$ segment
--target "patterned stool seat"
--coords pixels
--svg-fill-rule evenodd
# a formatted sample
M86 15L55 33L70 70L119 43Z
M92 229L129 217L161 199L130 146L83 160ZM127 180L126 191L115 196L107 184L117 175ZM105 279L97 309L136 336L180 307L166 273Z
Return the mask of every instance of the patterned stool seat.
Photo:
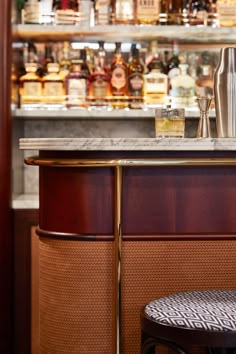
M195 291L178 293L152 301L143 308L141 316L141 323L142 339L141 354L155 354L155 350L156 346L164 345L173 351L180 354L187 354L186 349L183 349L185 345L192 346L198 346L206 348L210 354L220 353L235 354L236 350L236 291L232 290L207 290L203 291Z
M179 293L150 302L145 308L145 313L150 317L157 322L177 327L182 327L190 329L196 329L210 331L236 331L236 291L207 290L209 291L196 291Z

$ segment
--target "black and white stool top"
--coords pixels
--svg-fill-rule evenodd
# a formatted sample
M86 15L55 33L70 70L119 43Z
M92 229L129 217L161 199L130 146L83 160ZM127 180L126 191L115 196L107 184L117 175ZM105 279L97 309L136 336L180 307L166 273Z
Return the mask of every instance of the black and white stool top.
M205 291L195 291L179 293L155 300L146 305L144 310L145 314L157 323L181 328L210 331L236 331L236 291L230 290L207 290Z

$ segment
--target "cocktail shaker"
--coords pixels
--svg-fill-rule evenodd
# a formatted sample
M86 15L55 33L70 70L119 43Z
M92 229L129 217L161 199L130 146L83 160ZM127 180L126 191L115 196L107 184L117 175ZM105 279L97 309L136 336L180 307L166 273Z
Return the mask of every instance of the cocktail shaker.
M217 137L236 137L236 48L232 47L227 47L222 49L221 48L219 62L214 75L214 89L215 103L216 119Z

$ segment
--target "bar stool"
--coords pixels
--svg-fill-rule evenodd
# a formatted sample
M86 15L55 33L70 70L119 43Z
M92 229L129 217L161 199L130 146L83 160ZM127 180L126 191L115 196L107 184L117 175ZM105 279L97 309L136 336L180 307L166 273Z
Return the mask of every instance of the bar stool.
M152 301L143 308L141 315L141 354L155 354L155 348L159 346L165 346L174 352L180 354L189 354L184 347L198 346L207 348L209 354L236 354L236 291L230 290L206 290L200 291L181 292Z

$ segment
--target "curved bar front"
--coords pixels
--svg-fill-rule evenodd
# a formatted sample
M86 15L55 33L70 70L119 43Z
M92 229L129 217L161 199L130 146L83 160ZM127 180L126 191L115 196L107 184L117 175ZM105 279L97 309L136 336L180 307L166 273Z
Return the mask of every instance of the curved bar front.
M236 288L236 275L233 270L236 265L236 175L236 151L105 151L64 151L42 150L37 157L27 158L25 162L31 165L39 165L40 185L40 204L38 234L40 238L40 348L43 353L110 354L126 353L125 354L139 353L139 316L142 306L154 298L174 292L199 288Z

